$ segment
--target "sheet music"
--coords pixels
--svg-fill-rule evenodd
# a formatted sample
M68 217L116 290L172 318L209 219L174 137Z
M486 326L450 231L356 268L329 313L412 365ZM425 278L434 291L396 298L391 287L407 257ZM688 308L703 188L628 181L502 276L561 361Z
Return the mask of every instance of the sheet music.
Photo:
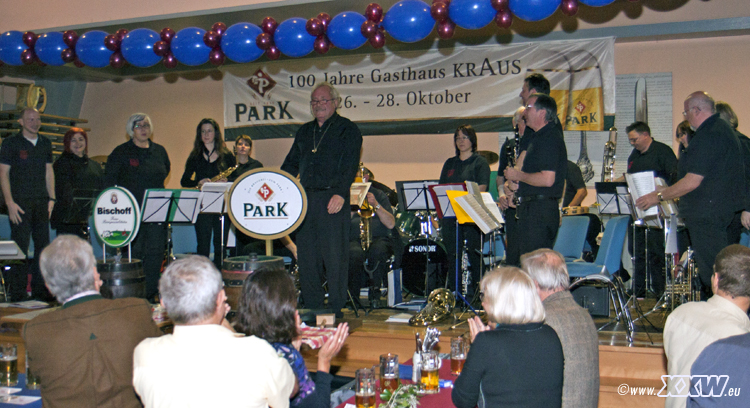
M645 171L647 172L642 172L625 175L626 180L634 203L641 197L655 191L656 185L655 179L653 171ZM637 218L644 220L649 217L654 217L658 216L658 206L654 206L644 211L637 208L635 209Z
M499 209L492 196L489 192L482 192L481 194L482 200L483 198L484 207L488 209L490 215L494 217L495 221L499 224L504 224L505 222L502 213Z
M169 210L169 203L173 193L171 190L147 189L144 195L142 217L143 222L163 222L167 221Z
M500 227L500 225L496 222L477 200L473 195L468 194L456 198L455 200L461 207L471 218L477 226L481 229L484 234L486 234Z
M434 191L437 197L439 205L443 215L443 218L448 217L456 217L455 212L452 207L449 199L445 191L451 190L464 191L463 185L459 184L447 184L439 185L437 184L430 186L430 189Z
M362 207L362 206L366 200L366 197L372 183L370 182L360 183L362 182L356 182L351 185L350 190L350 201L351 205L355 205L358 207Z

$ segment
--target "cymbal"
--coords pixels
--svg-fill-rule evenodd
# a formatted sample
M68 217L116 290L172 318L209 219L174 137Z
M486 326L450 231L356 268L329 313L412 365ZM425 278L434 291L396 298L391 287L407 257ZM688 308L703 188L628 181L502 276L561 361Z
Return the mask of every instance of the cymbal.
M491 165L497 163L499 160L499 155L496 153L492 151L488 151L482 150L484 151L477 151L476 153L483 157L487 160L488 164Z

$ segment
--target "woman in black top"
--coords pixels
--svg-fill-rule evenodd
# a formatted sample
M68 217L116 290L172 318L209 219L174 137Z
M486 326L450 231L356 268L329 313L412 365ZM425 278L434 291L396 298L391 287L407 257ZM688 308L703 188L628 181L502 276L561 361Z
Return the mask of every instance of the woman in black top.
M263 164L257 160L253 159L250 155L252 151L252 139L247 135L240 135L235 141L235 146L236 164L239 166L227 177L230 182L234 181L242 175L247 172L254 169L263 167Z
M91 201L79 200L87 198L91 199L96 198L102 188L104 174L101 165L87 156L87 133L81 128L72 128L65 133L63 140L64 151L53 165L55 178L56 202L50 220L52 228L56 229L58 234L72 234L87 239L87 233L88 219L91 212ZM74 197L79 199L74 201Z
M472 181L477 183L481 191L487 191L491 171L486 159L476 153L477 149L477 138L475 130L469 125L462 125L455 131L454 138L455 156L448 159L443 166L439 180L440 184ZM466 239L471 273L471 283L468 287L467 296L470 301L473 296L480 276L481 258L477 250L481 250L480 245L480 236L481 232L476 225L463 225L461 245ZM442 228L441 233L449 262L448 283L450 288L455 289L456 226L455 218L445 218L442 222ZM459 270L459 291L462 290L462 276Z
M181 180L182 187L202 189L203 184L210 181L215 176L235 165L235 158L227 148L216 120L207 118L200 121L196 129L196 136L194 142L194 147L187 160ZM200 213L195 224L197 243L197 253L209 258L211 238L213 232L214 252L214 263L220 270L222 262L222 247L221 220L222 214L206 214ZM218 181L227 182L226 178Z
M564 361L562 347L556 332L544 323L545 312L534 283L527 273L516 267L502 267L494 270L485 275L481 283L482 303L491 326L485 326L478 317L469 320L472 343L463 370L456 380L452 393L452 400L457 408L490 407L530 407L560 408L562 403L563 369Z

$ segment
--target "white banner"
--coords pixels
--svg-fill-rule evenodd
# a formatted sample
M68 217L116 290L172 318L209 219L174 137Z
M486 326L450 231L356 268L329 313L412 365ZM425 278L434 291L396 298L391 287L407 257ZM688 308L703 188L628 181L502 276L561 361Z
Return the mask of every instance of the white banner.
M568 130L604 130L604 115L614 115L615 109L614 37L588 40L541 42L506 45L484 45L447 49L310 58L247 64L226 67L223 80L226 132L229 140L244 132L257 139L293 136L298 126L312 119L309 108L310 92L314 85L327 80L336 87L342 98L340 114L358 123L364 134L438 133L453 132L458 124L470 123L479 131L496 131L509 127L509 118L520 104L519 92L527 75L534 72L542 73L551 81L552 95L557 100L559 116Z

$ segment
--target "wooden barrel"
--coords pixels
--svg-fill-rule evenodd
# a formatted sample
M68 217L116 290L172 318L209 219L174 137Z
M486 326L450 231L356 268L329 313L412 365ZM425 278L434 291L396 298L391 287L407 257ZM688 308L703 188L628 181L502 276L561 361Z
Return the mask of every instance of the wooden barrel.
M231 257L223 260L222 276L225 287L224 287L227 297L227 301L230 306L232 311L237 311L243 284L248 275L256 271L265 270L276 270L285 271L285 265L282 257L276 256L261 256L252 254L249 256Z
M146 290L145 277L141 260L134 259L130 262L122 259L120 263L116 263L113 259L109 259L105 262L97 260L97 269L103 282L100 292L102 296L109 299L131 297L142 298L146 298Z

